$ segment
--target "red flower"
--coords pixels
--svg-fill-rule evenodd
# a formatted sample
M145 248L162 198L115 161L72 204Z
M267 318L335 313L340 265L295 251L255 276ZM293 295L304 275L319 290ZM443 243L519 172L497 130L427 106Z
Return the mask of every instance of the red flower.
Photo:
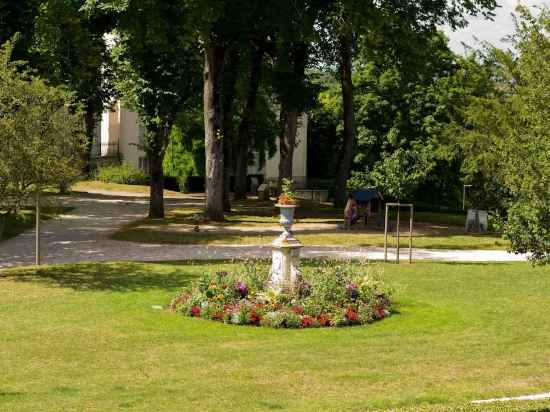
M346 313L345 315L349 322L356 322L359 320L359 316L357 312L350 306L346 311Z
M374 313L377 318L382 319L386 316L386 313L383 307L380 306L376 306L374 309Z
M191 309L191 316L195 317L199 317L200 315L201 310L200 309L198 306L193 306Z
M259 325L261 320L261 317L257 312L253 311L250 314L250 323L255 325Z
M212 319L214 320L218 320L219 321L223 320L224 314L224 312L216 312L212 315Z
M319 322L322 327L327 327L331 326L331 321L329 317L325 314L321 314L319 317Z
M292 312L296 313L297 314L302 315L304 312L304 308L296 305L291 308Z
M306 316L303 317L301 323L301 327L304 328L311 327L314 323L314 318L311 317L306 315Z

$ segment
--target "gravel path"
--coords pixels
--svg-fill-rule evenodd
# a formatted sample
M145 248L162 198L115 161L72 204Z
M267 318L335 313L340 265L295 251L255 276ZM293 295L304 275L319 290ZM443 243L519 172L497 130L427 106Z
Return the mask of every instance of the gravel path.
M270 246L250 246L162 245L137 243L111 240L109 236L122 226L147 214L148 200L144 198L113 196L99 196L95 197L65 197L60 199L64 204L75 209L59 218L43 223L42 242L43 263L70 263L86 261L165 261L195 259L234 259L270 257ZM504 251L448 250L413 249L413 259L466 262L479 261L526 261L525 255L513 255ZM28 231L12 239L0 242L0 268L30 265L34 264L34 231ZM383 260L383 247L361 248L337 247L323 246L325 247L303 247L302 256L308 258L319 258L323 257ZM186 205L201 206L202 200L194 196L169 199L165 202L168 208ZM408 251L403 251L401 256L402 262L408 258ZM396 256L392 250L388 257L393 260Z

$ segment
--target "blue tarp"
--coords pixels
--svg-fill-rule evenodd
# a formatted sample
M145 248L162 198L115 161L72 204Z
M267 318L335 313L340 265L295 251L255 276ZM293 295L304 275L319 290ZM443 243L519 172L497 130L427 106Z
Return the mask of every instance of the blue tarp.
M364 188L366 189L362 189L354 190L352 193L357 202L366 202L370 201L374 199L381 199L381 197L377 189L375 188Z

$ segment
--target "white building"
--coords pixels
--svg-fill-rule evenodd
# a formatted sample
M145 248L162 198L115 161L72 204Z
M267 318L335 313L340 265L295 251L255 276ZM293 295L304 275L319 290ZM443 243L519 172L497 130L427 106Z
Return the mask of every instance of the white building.
M144 170L148 168L145 152L140 148L145 130L137 114L125 108L118 101L111 111L103 113L100 124L96 133L96 138L92 152L97 158L119 158L122 162ZM305 185L307 173L307 150L308 138L307 134L308 118L304 113L299 120L293 159L293 180L300 186ZM267 159L264 167L259 169L258 165L249 166L248 171L249 175L263 175L265 180L277 180L280 154L277 150L274 156Z

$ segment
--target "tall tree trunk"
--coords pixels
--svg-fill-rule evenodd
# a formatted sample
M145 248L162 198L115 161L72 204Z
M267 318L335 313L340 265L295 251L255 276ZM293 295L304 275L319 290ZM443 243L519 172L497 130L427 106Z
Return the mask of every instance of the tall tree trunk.
M354 110L353 106L354 92L352 78L352 35L350 33L340 36L338 45L340 57L340 68L339 66L343 105L343 117L344 125L342 150L340 154L340 160L335 183L336 188L335 193L335 207L345 207L347 188L347 181L349 177L353 158L356 136Z
M230 185L231 181L233 158L232 131L224 128L223 151L224 159L223 182L223 212L231 212L231 203L230 192L231 190Z
M224 175L223 136L222 132L223 124L223 104L222 100L223 78L225 48L215 44L211 44L206 47L204 54L205 59L204 66L204 112L206 168L205 172L206 194L206 214L209 219L215 221L224 221L224 205L223 198Z
M280 119L281 125L281 130L279 142L279 148L280 156L278 185L280 189L283 178L292 179L293 173L293 157L296 140L297 124L300 112L297 107L295 96L285 96L281 109ZM305 75L305 68L307 56L307 45L303 43L297 43L291 49L294 80L301 82Z
M153 144L147 153L149 163L150 181L150 194L149 217L152 218L164 218L164 181L163 162L170 127L166 126L155 132Z
M251 44L251 56L249 76L249 85L246 102L239 128L238 143L235 155L236 164L235 177L235 186L234 195L235 199L242 199L246 198L247 190L248 158L249 146L256 132L256 120L257 98L262 72L263 48Z
M290 110L285 107L282 107L280 116L281 130L279 142L279 151L280 155L279 168L279 173L278 186L281 187L282 181L284 178L288 179L292 179L293 173L293 157L296 139L297 124L298 114L296 110Z
M222 123L223 131L224 174L223 194L224 212L231 212L230 187L231 176L233 173L233 148L235 139L233 125L233 114L236 89L236 85L239 67L239 56L237 50L232 49L227 54L227 61L224 67L223 110L223 119Z
M95 130L97 123L97 118L96 113L91 107L87 107L84 118L85 124L85 130L87 139L86 146L84 154L84 174L89 177L91 172L91 154L93 145L94 135Z

